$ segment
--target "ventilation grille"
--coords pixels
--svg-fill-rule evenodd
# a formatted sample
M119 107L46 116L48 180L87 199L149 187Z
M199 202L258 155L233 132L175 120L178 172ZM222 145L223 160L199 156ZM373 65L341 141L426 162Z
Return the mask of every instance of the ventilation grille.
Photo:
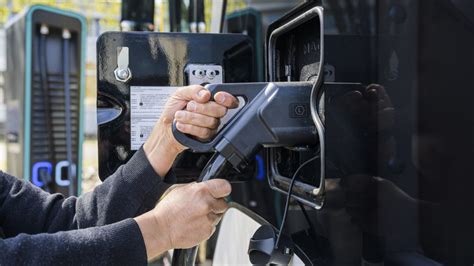
M46 96L41 86L41 78L39 73L36 73L33 78L31 108L31 158L32 162L44 161L59 162L57 161L67 160L66 129L65 110L65 98L63 74L48 74L48 91ZM78 75L70 74L70 101L72 145L73 162L77 162L77 155L79 123L79 80ZM47 113L49 113L51 124L51 130L47 129ZM49 111L45 106L45 97L49 97ZM49 131L52 135L52 141L53 147L49 147ZM50 154L54 154L52 159Z

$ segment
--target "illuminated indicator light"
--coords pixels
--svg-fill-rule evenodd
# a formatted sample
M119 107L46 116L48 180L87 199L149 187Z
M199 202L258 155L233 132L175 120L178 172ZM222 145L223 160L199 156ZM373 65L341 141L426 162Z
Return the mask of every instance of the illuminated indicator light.
M37 186L39 187L43 187L45 184L39 180L39 170L43 168L46 168L49 174L52 175L53 169L52 164L49 162L38 162L34 164L32 168L32 183Z
M265 176L264 163L263 159L260 155L256 155L255 160L256 158L257 164L257 174L256 179L261 181L264 180Z
M69 162L67 161L61 161L57 163L55 173L55 180L57 185L65 187L70 185L70 180L67 179L67 175L66 174L66 179L63 179L62 176L62 168L66 167L66 169L69 165ZM72 168L71 171L73 174L75 171L75 166L73 163L71 167ZM67 174L67 169L66 172Z

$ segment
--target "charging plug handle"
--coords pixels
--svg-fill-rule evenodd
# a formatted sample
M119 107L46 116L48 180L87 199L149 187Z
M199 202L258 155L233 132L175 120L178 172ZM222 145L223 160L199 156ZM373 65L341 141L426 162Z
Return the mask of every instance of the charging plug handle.
M296 82L286 83L212 84L207 87L213 93L220 91L225 91L237 96L242 96L247 100L246 104L224 127L210 142L201 142L177 130L175 123L173 123L173 134L177 141L197 152L218 152L238 171L243 170L256 153L263 147L287 147L316 144L318 140L315 134L316 130L310 114L310 99L312 83L308 82Z
M176 121L173 122L172 127L172 131L175 138L178 142L196 152L204 153L205 152L213 152L217 144L222 138L224 133L236 119L240 113L244 112L247 108L248 104L241 109L229 122L211 141L207 142L202 142L195 139L190 136L183 133L179 131L176 127ZM255 97L260 93L261 93L268 83L238 83L234 84L209 84L205 86L211 93L213 98L216 93L222 91L228 92L237 97L240 96L248 103L252 102Z

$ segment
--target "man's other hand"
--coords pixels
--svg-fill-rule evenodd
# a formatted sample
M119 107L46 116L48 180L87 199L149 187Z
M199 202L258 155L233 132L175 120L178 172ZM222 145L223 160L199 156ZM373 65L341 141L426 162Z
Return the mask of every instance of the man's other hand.
M221 179L216 179L199 183L195 183L179 186L169 192L159 203L153 210L135 218L139 226L142 233L147 251L147 255L149 259L155 257L166 250L180 248L190 248L209 238L214 233L216 226L221 219L228 206L224 198L229 195L231 191L231 187L228 181Z

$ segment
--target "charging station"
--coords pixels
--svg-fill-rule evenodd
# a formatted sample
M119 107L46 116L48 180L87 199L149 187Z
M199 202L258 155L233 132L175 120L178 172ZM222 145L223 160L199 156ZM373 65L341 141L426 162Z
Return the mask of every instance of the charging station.
M255 54L254 58L257 69L257 73L258 81L264 81L264 69L265 65L264 60L264 47L263 40L264 42L262 23L262 17L260 12L256 10L251 8L247 8L247 9L236 11L226 15L225 20L225 31L229 33L237 33L244 34L248 35L251 39L255 48Z
M101 168L109 174L126 161L141 144L137 139L146 136L147 128L137 128L141 120L134 119L137 108L148 103L141 98L153 99L135 88L154 90L154 102L164 101L177 85L214 83L207 86L213 92L222 90L247 97L246 105L213 140L203 143L175 131L175 139L195 152L188 152L174 165L183 182L216 178L228 178L228 169L246 170L250 158L263 149L268 186L287 198L284 208L281 200L270 199L282 217L280 222L271 221L262 212L251 210L237 199L229 205L260 225L248 242L240 236L222 238L233 243L216 243L216 252L243 244L252 264L289 264L294 254L306 265L441 265L435 262L472 262L472 238L464 237L464 231L472 233L472 224L460 223L472 209L468 196L472 194L469 164L473 149L464 140L471 139L472 116L468 116L472 92L464 84L471 84L468 71L472 70L472 15L462 1L439 0L399 1L392 0L343 2L313 0L302 3L269 26L265 41L265 83L259 83L255 59L246 61L241 57L233 64L224 66L215 56L222 52L215 44L230 35L180 34L154 33L133 35L113 33L99 41L99 115L104 118L99 120ZM253 16L237 13L228 17L228 31L258 36L251 25L239 25L239 19ZM198 247L173 252L173 265L194 265ZM240 193L267 193L249 182ZM211 83L205 76L206 71L223 73L223 78ZM247 74L238 79L229 79L228 72ZM253 62L251 71L242 68L243 63ZM453 170L452 164L466 171ZM268 93L267 98L261 95L261 90ZM202 42L212 36L213 42ZM199 56L192 51L201 49Z
M85 80L85 61L86 25L85 18L79 14L41 5L36 5L29 8L12 20L6 29L7 41L7 68L5 84L5 96L7 104L7 123L6 128L7 144L8 172L16 176L21 177L50 192L58 192L67 195L79 195L81 188L81 171L83 132L83 104Z
M232 191L224 198L205 195L207 203L216 200L229 208L225 211L217 205L202 210L198 201L189 203L171 215L187 218L191 208L213 220L209 233L191 246L178 244L147 263L180 266L209 265L360 265L383 266L414 265L474 265L474 114L472 106L474 95L472 76L474 67L474 7L471 0L307 0L303 1L257 0L232 3L227 11L227 0L178 0L174 1L122 0L121 32L105 32L97 39L97 109L99 176L102 181L121 169L133 170L131 164L120 169L148 139L171 95L185 85L202 85L213 95L225 91L239 99L239 107L228 112L213 136L205 140L180 132L174 120L167 128L177 142L188 148L177 157L166 182L185 183L224 179L231 183ZM81 184L86 21L81 15L44 6L33 6L7 23L7 67L5 88L8 172L49 192L72 196L80 194ZM158 248L147 239L149 229L136 219L142 231L117 220L99 218L88 226L119 226L128 240L142 234L146 245L122 246L97 253L96 260L113 258L120 252L122 264L145 259ZM18 235L18 231L34 234L44 230L50 233L77 226L30 227L30 218L20 223L25 208L12 208L21 219L6 217L6 226L0 229L0 246L35 241ZM57 248L54 254L38 250L43 256L13 252L2 257L13 261L53 259L83 264L81 257L91 241L77 241L74 250ZM166 6L169 10L169 32L155 32L154 17L165 18ZM136 211L126 212L130 204L122 204L124 214L119 220L138 215L165 202L155 202ZM140 182L127 182L115 192L130 199L130 186ZM175 190L177 197L169 199L166 208L187 196ZM15 202L15 184L5 204L8 217L8 202ZM149 234L157 238L174 220L168 218L161 231ZM155 220L170 214L164 210L153 213ZM100 27L102 18L94 14L90 19ZM210 17L212 34L204 33ZM106 202L116 194L107 189ZM91 193L101 192L111 179ZM99 207L99 213L109 216L108 210ZM43 215L39 225L50 222ZM168 230L178 231L181 222ZM8 0L7 9L14 10L12 2ZM89 210L86 199L81 209ZM205 232L190 235L192 240ZM7 188L11 178L5 175Z
M240 34L201 34L179 33L132 33L110 32L102 35L97 42L98 70L98 98L97 102L98 114L99 168L99 175L102 180L106 178L131 157L144 143L160 115L169 96L180 86L195 84L209 84L231 82L248 82L257 80L253 59L254 49L248 37ZM209 154L185 152L177 160L174 169L179 182L188 182L194 180L199 174L209 158Z

